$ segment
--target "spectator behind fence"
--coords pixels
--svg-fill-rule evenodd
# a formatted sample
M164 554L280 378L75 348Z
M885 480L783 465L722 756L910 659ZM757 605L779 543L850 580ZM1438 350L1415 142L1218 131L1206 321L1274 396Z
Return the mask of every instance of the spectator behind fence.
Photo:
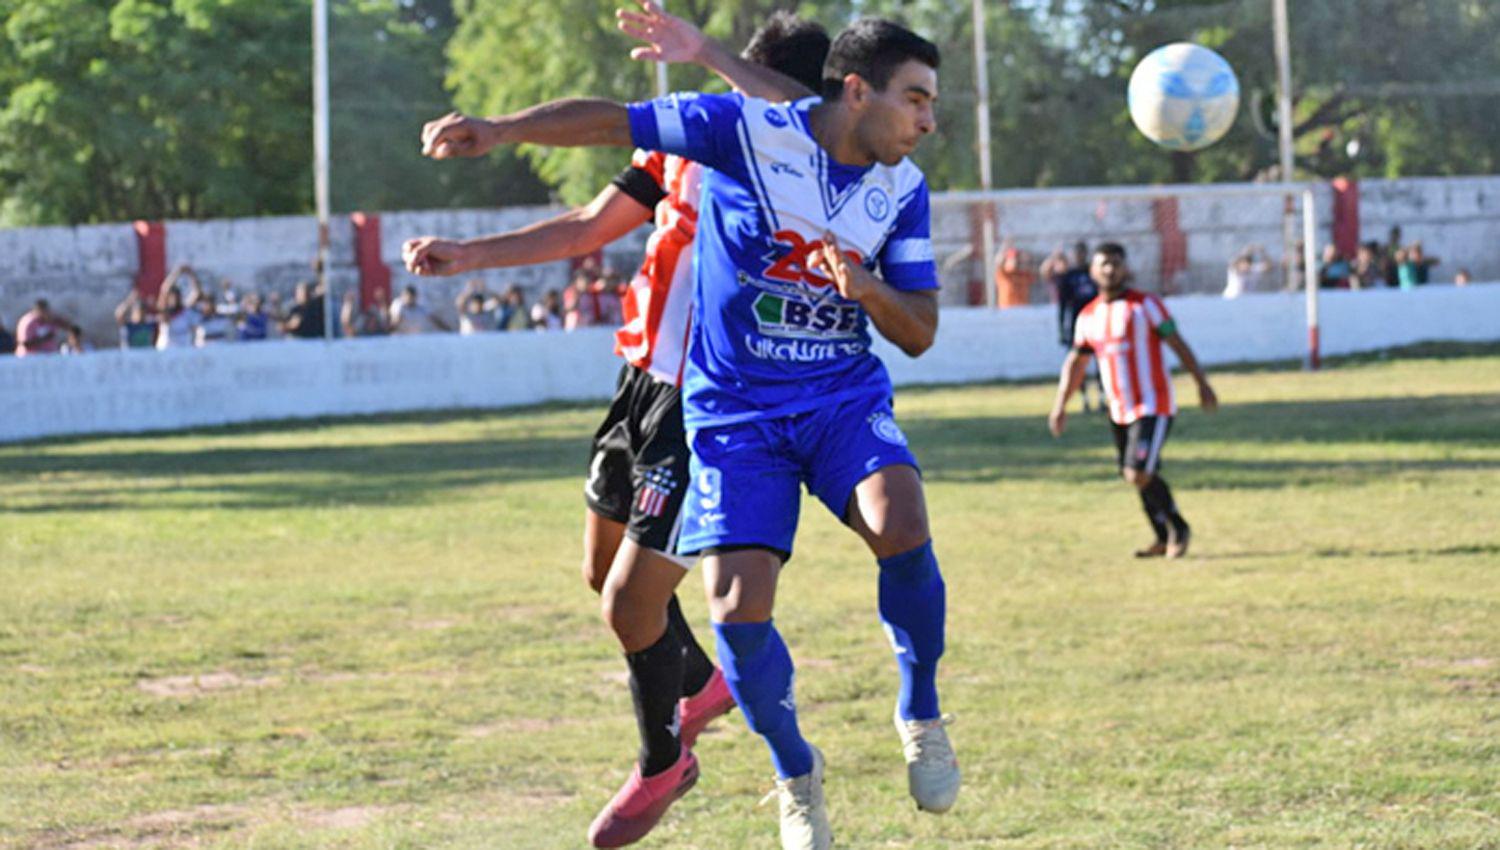
M73 324L70 320L54 312L46 299L37 299L32 308L22 315L18 322L15 334L16 340L15 355L20 356L57 353L63 344L67 331Z
M241 342L252 341L262 341L267 339L272 325L272 318L265 312L263 299L260 293L250 293L241 302L241 310L236 321L236 339Z
M628 282L611 269L607 269L596 285L600 323L612 327L624 324L623 301L628 292Z
M192 347L195 343L196 328L201 316L197 310L186 308L181 290L174 284L169 285L164 283L159 295L157 315L157 330L155 344L158 350ZM175 280L169 276L168 281Z
M360 293L351 290L344 293L340 315L340 329L344 337L382 336L388 333L385 310L373 302L367 307L360 307Z
M59 350L61 354L73 355L85 353L93 349L84 338L81 329L78 325L69 325L66 329L66 337Z
M1384 265L1379 255L1380 247L1378 243L1371 241L1360 245L1350 269L1349 282L1352 289L1360 290L1384 287L1387 283L1384 274Z
M498 329L498 316L499 300L487 291L482 280L471 279L466 281L463 289L455 300L455 307L458 313L460 334L467 335L494 331Z
M1422 241L1415 241L1403 252L1398 252L1397 261L1398 282L1401 289L1408 290L1430 282L1430 269L1441 262L1438 258L1429 256L1424 253Z
M593 287L594 277L586 268L580 268L569 285L564 291L562 296L563 328L569 331L599 323L601 318L597 290Z
M195 346L200 347L235 341L237 336L233 320L219 312L215 300L211 298L202 298L199 303L200 320L195 330Z
M523 295L519 287L512 284L503 295L498 311L497 324L500 331L513 331L524 330L531 326Z
M303 281L296 284L294 291L294 304L280 324L283 334L300 339L319 339L325 337L325 314L321 291L311 282Z
M16 338L10 331L6 325L2 317L0 317L0 356L9 355L14 355L16 350Z
M1058 284L1058 319L1059 343L1066 349L1071 349L1074 341L1074 328L1079 312L1098 295L1098 287L1089 273L1089 251L1085 242L1079 240L1074 247L1073 263L1063 275Z
M1351 273L1351 265L1335 244L1330 244L1324 246L1322 258L1318 271L1320 288L1336 288L1343 289L1350 288L1349 278Z
M1226 273L1226 285L1222 296L1227 299L1234 299L1245 293L1264 291L1268 289L1267 278L1272 268L1271 260L1263 247L1257 244L1251 244L1232 259Z
M148 316L145 306L141 301L138 293L132 288L124 299L115 309L114 316L118 326L119 348L124 349L147 349L154 348L158 324Z
M556 290L546 290L543 294L542 299L532 306L530 316L532 328L539 331L548 331L559 330L563 329L563 320L561 312L561 300Z
M1032 259L1026 252L1016 247L1011 239L1006 239L995 259L994 274L998 307L1005 308L1029 304L1031 290L1037 276L1031 267Z
M408 285L402 289L401 296L392 303L390 309L390 333L406 335L430 333L437 331L451 331L450 327L419 302L416 286Z

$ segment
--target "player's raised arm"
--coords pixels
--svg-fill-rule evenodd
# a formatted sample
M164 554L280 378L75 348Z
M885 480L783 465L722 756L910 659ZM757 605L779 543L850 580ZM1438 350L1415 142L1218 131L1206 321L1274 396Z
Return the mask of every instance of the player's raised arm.
M666 12L652 0L639 0L640 12L625 7L617 10L617 22L621 31L647 44L633 49L630 56L638 60L697 64L714 72L736 89L749 96L775 101L795 100L814 94L812 90L788 76L733 52L705 34L690 22ZM789 50L796 49L797 45L789 43L783 46ZM746 53L754 52L756 45L753 41ZM826 52L827 38L823 35L823 51ZM810 56L817 51L808 49Z
M651 209L636 198L611 184L585 207L569 210L551 218L508 232L466 240L451 240L433 236L421 236L403 243L402 256L408 271L421 276L447 276L487 268L496 268L535 264L589 254L623 236L649 219Z
M510 114L487 119L451 113L424 125L421 136L423 154L436 159L480 156L499 145L526 143L557 147L612 146L626 147L632 144L628 115L625 105L602 99L576 98L552 101Z

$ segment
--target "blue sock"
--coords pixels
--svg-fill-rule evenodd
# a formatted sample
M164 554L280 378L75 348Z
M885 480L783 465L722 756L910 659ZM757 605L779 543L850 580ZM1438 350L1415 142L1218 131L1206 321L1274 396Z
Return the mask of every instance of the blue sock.
M901 680L897 711L903 719L934 719L940 714L936 683L937 663L944 651L945 587L930 541L903 554L879 560L879 613L896 655Z
M794 674L792 660L784 643L771 621L759 623L715 623L713 627L717 636L717 652L724 677L751 729L762 736L770 747L774 767L781 778L789 778L808 774L813 766L811 750L798 729L792 692Z

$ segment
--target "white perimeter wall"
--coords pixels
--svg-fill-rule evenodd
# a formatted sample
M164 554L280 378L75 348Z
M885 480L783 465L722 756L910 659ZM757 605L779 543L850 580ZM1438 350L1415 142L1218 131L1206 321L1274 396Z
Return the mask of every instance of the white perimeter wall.
M609 330L591 329L573 333L497 333L475 336L438 335L334 341L278 341L170 351L105 351L80 356L0 357L0 442L69 434L148 431L261 420L462 408L498 408L550 401L608 399L618 367ZM881 340L877 346L898 384L967 382L1052 376L1060 362L1054 309L1042 306L996 311L974 308L946 308L935 347L914 361ZM1434 286L1414 291L1331 292L1323 294L1323 352L1327 356L1431 340L1500 341L1500 283L1466 287ZM1184 334L1204 362L1211 364L1300 358L1306 349L1303 296L1277 293L1248 296L1235 301L1199 296L1167 300Z

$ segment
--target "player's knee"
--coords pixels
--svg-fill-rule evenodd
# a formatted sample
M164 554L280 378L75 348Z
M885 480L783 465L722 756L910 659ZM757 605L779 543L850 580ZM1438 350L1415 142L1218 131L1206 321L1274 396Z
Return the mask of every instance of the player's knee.
M1133 486L1137 489L1143 489L1151 483L1152 477L1151 473L1127 467L1122 470L1122 476L1125 481Z
M878 530L872 543L876 558L888 558L917 549L929 541L931 537L929 528L925 517L918 513L908 517L894 518Z

